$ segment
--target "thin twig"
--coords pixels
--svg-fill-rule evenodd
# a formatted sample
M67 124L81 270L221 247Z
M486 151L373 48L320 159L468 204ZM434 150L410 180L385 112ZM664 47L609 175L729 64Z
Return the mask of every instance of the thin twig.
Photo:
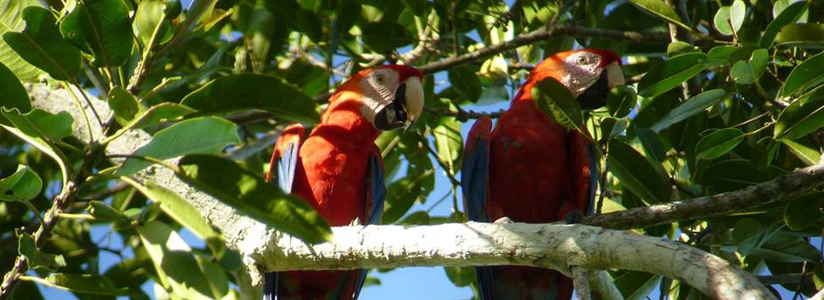
M464 122L470 119L477 119L485 116L491 118L499 118L506 110L502 110L498 111L489 113L485 112L478 112L471 110L463 110L453 111L448 109L442 108L434 109L436 108L429 108L425 107L423 110L429 113L441 116L448 116L455 117L459 121Z

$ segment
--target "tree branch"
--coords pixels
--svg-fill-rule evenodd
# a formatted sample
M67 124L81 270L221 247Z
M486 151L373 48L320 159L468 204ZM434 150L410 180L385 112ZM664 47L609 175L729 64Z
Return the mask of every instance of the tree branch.
M266 230L250 233L250 238L241 250L262 265L258 272L271 271L400 267L413 266L517 265L550 268L571 276L570 266L596 270L615 268L642 271L678 279L716 299L774 299L773 295L759 283L753 275L732 266L725 260L696 248L654 237L640 235L625 231L609 230L582 225L533 224L520 223L499 224L468 222L470 223L406 227L389 225L358 227L333 227L335 242L308 247L301 241L284 234Z
M778 201L802 194L824 183L824 155L816 165L797 170L769 181L745 188L737 191L702 197L668 203L585 217L581 223L600 227L620 229L638 228L661 224L669 223L680 220L688 220L716 216L749 209L753 207Z
M450 68L455 66L491 56L499 53L541 40L556 36L594 37L621 40L625 40L638 43L668 43L669 39L668 35L664 33L647 33L583 27L574 25L552 26L549 29L543 28L530 32L519 35L511 40L479 49L473 52L453 57L448 58L419 67L424 74L429 74Z

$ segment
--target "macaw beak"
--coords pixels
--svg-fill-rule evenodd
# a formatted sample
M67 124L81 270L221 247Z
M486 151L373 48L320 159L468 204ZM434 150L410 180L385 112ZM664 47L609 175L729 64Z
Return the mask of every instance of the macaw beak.
M375 127L380 130L392 130L403 126L405 132L420 115L423 105L423 88L419 77L413 76L407 79L399 85L395 91L393 100L378 111L375 116Z
M625 84L624 77L620 68L620 63L616 61L607 65L601 73L597 80L576 98L583 109L596 109L606 105L606 99L612 87Z

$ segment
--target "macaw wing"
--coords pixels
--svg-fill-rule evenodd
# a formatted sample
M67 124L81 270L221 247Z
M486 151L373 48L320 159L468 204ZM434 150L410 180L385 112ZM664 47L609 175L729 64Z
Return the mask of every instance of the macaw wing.
M568 135L569 149L571 149L569 158L570 162L570 169L572 177L572 196L574 200L571 207L562 207L561 216L565 215L572 210L578 210L582 213L588 215L593 215L595 208L596 194L596 190L598 179L598 161L595 146L586 139L581 133L571 131Z
M464 201L465 211L469 220L476 221L489 221L484 213L484 208L487 203L489 195L489 188L488 184L489 176L489 137L492 127L490 118L484 116L477 120L469 132L463 154L463 162L461 172L461 184Z
M298 161L300 145L302 145L305 128L300 124L292 124L283 130L276 143L270 162L270 169L266 176L267 181L277 180L278 186L287 194L291 193Z
M367 179L367 192L366 207L368 210L364 219L368 222L365 224L377 225L381 224L381 219L386 196L386 189L384 175L384 169L381 155L379 150L375 146L368 160ZM364 283L368 272L367 270L358 270L358 277L355 289L355 297L352 299L357 299Z
M276 142L270 162L269 170L266 175L266 181L277 180L277 185L287 194L291 192L298 160L300 145L302 145L305 128L300 124L292 124L283 130ZM273 300L277 298L278 273L275 272L265 273L264 296L264 300Z

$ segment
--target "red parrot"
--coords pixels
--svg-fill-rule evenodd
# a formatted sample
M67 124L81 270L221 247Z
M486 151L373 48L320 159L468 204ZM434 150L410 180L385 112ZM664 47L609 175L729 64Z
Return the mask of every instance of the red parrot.
M515 222L538 223L577 219L585 213L591 213L596 179L594 160L585 138L576 131L568 130L541 111L533 101L532 90L536 83L548 77L554 78L567 87L586 110L603 106L611 87L624 83L620 67L620 57L611 51L586 49L558 53L546 59L534 67L527 80L519 89L508 110L501 115L494 129L489 118L480 118L470 130L465 149L461 182L467 216L471 221L490 222L506 217ZM571 299L573 287L571 280L550 269L514 266L476 267L480 293L482 300L520 299Z
M391 130L405 125L409 126L421 114L423 103L422 72L409 66L391 65L361 71L349 79L331 96L328 107L322 116L320 122L304 140L304 126L295 123L286 128L277 140L266 180L275 180L284 191L298 196L308 202L333 226L379 224L386 194L382 156L374 142L381 130ZM366 276L366 270L345 271L296 271L265 274L264 299L356 299Z

